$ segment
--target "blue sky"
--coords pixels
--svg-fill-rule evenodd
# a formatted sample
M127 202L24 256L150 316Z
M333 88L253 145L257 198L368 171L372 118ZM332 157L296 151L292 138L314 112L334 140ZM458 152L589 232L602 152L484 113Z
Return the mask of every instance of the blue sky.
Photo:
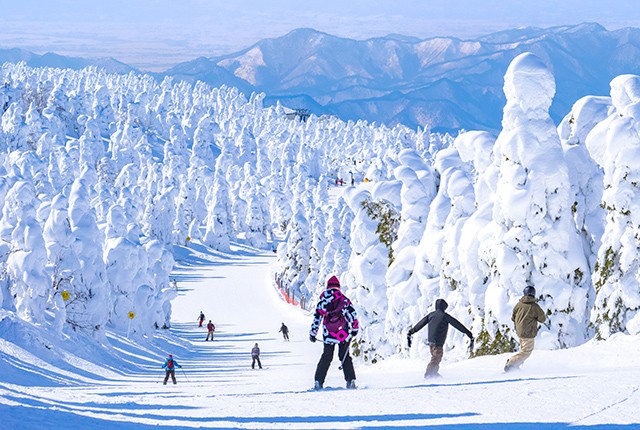
M409 0L385 1L345 0L303 1L281 0L55 0L22 0L15 2L3 2L0 20L0 48L19 47L40 53L51 51L69 55L92 57L111 56L143 68L160 69L173 63L200 56L214 56L239 50L264 38L280 36L296 28L309 27L339 36L361 39L395 33L424 38L434 36L453 36L468 38L508 28L527 26L545 27L586 22L598 22L609 29L631 26L640 27L640 8L635 0L619 0L614 3L601 0L538 0L534 2L519 0Z

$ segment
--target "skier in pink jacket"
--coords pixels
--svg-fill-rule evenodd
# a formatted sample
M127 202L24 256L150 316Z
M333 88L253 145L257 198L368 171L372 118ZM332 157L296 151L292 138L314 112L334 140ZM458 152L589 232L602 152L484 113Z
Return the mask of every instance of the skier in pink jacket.
M323 336L324 350L316 369L314 389L318 390L323 388L324 381L332 360L336 343L338 346L338 355L348 388L356 388L355 382L356 376L349 350L350 341L358 334L359 326L356 312L350 300L341 293L339 279L333 275L327 282L327 289L320 295L310 332L310 340L314 343L321 323L323 327Z

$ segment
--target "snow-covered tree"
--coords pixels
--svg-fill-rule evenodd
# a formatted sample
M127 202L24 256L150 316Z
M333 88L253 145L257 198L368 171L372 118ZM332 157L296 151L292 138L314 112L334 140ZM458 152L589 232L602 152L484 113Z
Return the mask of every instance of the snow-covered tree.
M592 129L599 123L606 119L612 107L610 98L587 96L577 101L558 127L558 131L561 139L567 162L572 167L569 171L572 187L573 202L572 209L576 225L589 252L589 260L591 271L593 271L605 223L605 211L601 205L604 188L602 167L598 164L601 159L602 145L587 146L587 138Z
M602 205L606 211L606 224L594 272L594 283L597 294L594 314L591 320L595 321L597 337L606 338L614 333L621 332L640 333L640 297L638 283L640 260L638 252L640 220L640 208L638 204L640 193L639 185L640 181L638 160L640 160L640 113L638 109L640 105L640 77L633 75L622 75L611 81L611 101L615 109L608 118L601 122L592 132L590 147L600 147L601 152L597 158L604 169L604 192L602 198Z
M339 276L348 272L348 266L351 253L350 241L352 224L354 217L353 213L342 197L339 197L335 206L330 210L326 226L325 234L327 242L325 246L321 261L318 278L318 283L312 295L320 293L326 286L326 281L332 276L336 274ZM308 283L309 288L313 287L312 283Z
M96 223L95 217L91 209L87 182L82 178L78 178L72 185L69 196L69 218L74 244L80 264L73 275L69 293L71 297L66 305L67 313L67 320L74 329L80 329L96 334L102 333L109 318L110 310L111 296L107 282L106 270L102 257L103 242L101 233Z
M62 194L58 194L52 200L48 217L45 223L43 233L51 272L50 276L53 288L52 294L53 308L55 316L54 326L57 332L61 332L67 320L66 309L63 296L70 292L74 277L78 270L80 263L73 246L74 242L69 218L67 198Z
M570 199L571 184L569 180L568 169L556 129L548 113L556 89L553 76L542 60L530 53L524 53L513 59L505 75L504 91L508 102L504 109L503 128L494 146L493 164L498 173L491 221L485 228L493 233L479 248L479 261L487 268L483 331L480 336L480 346L485 352L511 350L514 337L511 319L511 310L521 296L523 288L528 284L535 285L540 303L550 317L540 336L544 345L559 347L573 346L585 342L593 293L587 274L589 269L582 243L574 222Z
M36 212L33 204L37 201L33 187L28 183L19 180L12 188L7 195L7 201L6 208L13 206L13 212L3 212L2 227L4 238L5 233L9 233L5 218L13 218L13 228L10 234L11 249L6 264L6 270L9 277L10 289L15 301L16 310L19 316L29 321L41 324L45 321L50 285L42 262L46 260L46 250L41 227L36 218Z
M345 190L347 203L355 215L354 226L351 232L351 245L352 251L349 263L349 273L344 282L347 296L351 298L357 309L362 329L357 342L354 342L354 354L368 361L374 362L387 355L389 346L384 331L384 322L387 311L387 296L385 275L389 264L389 244L382 243L378 230L380 220L376 220L374 216L375 207L369 192L353 188Z
M249 196L246 223L247 227L246 238L249 244L259 249L266 249L268 238L270 235L270 219L267 207L267 199L261 190L261 187L256 186Z
M306 217L304 207L302 203L298 203L293 216L287 228L287 234L284 241L278 248L278 255L283 267L282 278L284 282L284 286L289 288L293 291L307 295L309 292L304 289L306 279L309 273L310 261L310 253L311 231L309 223Z

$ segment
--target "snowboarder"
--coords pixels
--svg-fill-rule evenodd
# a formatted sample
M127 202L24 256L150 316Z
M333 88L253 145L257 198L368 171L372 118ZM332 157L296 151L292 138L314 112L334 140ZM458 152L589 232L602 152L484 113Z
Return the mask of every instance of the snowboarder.
M472 333L461 323L456 319L444 311L448 306L447 302L443 299L437 299L435 303L435 311L431 312L419 321L414 327L409 330L407 337L407 342L410 349L411 345L411 336L428 324L428 341L431 355L431 359L427 366L424 378L438 377L439 365L443 357L444 348L443 347L446 340L449 324L455 328L468 336L471 342L471 350L473 346L474 339Z
M504 368L505 372L519 368L523 363L531 354L534 348L535 339L538 329L538 322L543 323L546 319L545 313L537 303L535 298L536 292L534 286L528 285L523 289L523 295L513 309L511 318L515 325L516 333L518 336L521 347L521 351L508 359Z
M259 369L263 369L262 368L261 362L259 357L260 355L260 349L257 342L255 344L251 351L252 359L252 369L256 369L255 368L256 361L259 367Z
M349 350L350 341L358 334L359 326L356 312L351 302L340 290L340 282L336 276L332 276L327 283L327 288L320 296L316 309L310 332L310 342L316 342L316 336L322 321L323 327L323 336L324 350L316 368L314 390L322 389L329 367L334 355L335 345L338 344L338 355L346 382L346 387L350 389L356 389L356 376Z
M208 332L207 336L205 340L206 341L210 340L213 341L213 337L215 329L215 325L213 324L211 320L210 319L207 325Z
M203 323L205 319L205 316L203 312L201 311L199 316L198 317L197 321L199 321L199 327L202 327Z
M289 342L289 338L288 334L289 330L287 326L283 322L279 331L280 332L282 332L284 340Z
M183 368L178 363L172 356L172 354L169 354L164 363L162 367L166 372L163 384L166 385L170 375L174 384L177 384L175 373L175 367Z

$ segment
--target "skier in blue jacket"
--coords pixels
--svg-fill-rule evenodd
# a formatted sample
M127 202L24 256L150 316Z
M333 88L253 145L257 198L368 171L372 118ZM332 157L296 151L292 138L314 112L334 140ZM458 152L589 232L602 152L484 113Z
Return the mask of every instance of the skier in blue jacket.
M173 358L172 354L169 354L164 363L162 367L166 372L163 384L166 385L170 375L174 384L177 384L175 373L175 368L177 367L182 368L182 366L178 364L178 362Z

